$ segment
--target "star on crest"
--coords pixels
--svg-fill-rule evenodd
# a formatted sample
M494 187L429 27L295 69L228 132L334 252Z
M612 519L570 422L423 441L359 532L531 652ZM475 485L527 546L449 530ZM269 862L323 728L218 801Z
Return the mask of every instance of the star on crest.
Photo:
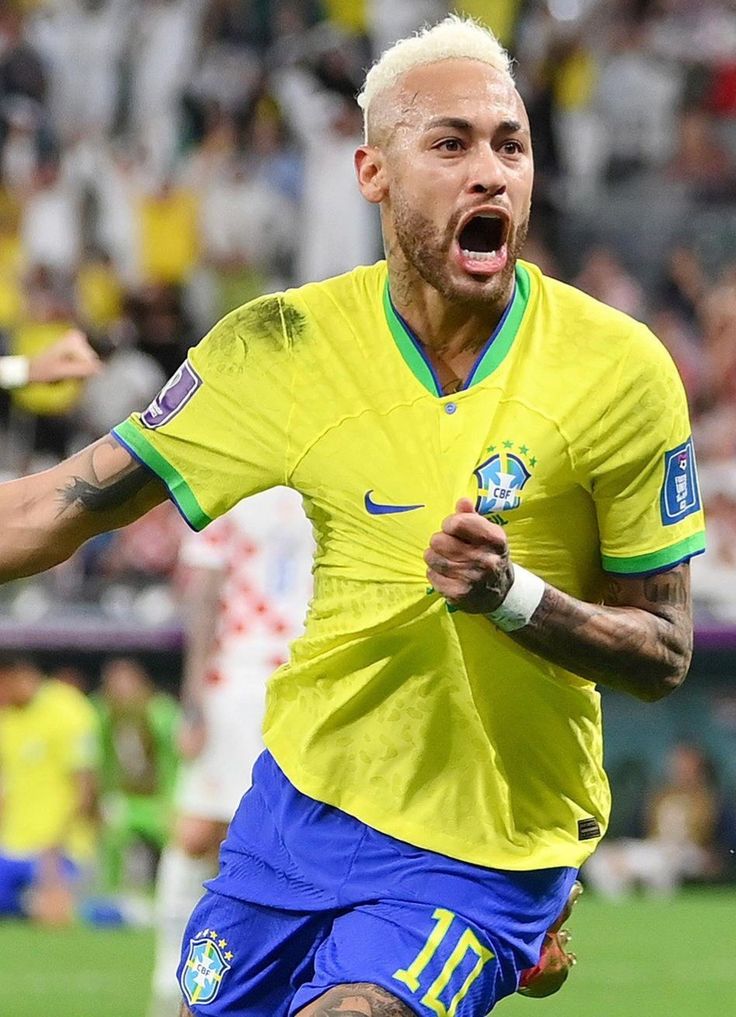
M503 442L503 444L504 448L508 449L512 449L514 446L514 442L510 440L507 440Z
M521 445L520 444L519 449L520 454L524 455L528 455L529 449L526 445Z
M227 941L223 938L222 938L218 940L218 946L222 949L224 949L228 945Z
M234 956L232 952L228 951L224 955L225 960L229 961L233 959L233 955Z
M218 934L215 930L211 929L213 930L209 930L209 937L214 940L218 939Z

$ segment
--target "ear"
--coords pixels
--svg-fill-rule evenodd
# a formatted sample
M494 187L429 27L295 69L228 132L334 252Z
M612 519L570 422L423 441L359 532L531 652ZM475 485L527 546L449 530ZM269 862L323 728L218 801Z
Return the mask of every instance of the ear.
M362 195L371 203L380 204L388 193L388 187L384 165L384 156L380 149L373 146L365 145L358 148L355 154L354 160L358 182Z

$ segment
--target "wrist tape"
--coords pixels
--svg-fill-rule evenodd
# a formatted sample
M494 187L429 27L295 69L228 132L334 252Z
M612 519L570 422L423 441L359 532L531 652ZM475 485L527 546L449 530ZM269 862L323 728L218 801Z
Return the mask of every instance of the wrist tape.
M30 366L28 357L24 356L0 356L0 388L9 390L22 387L28 383Z
M497 627L506 632L510 632L520 629L528 624L541 601L545 587L545 582L538 576L526 569L518 565L514 565L514 579L502 603L493 611L486 615Z

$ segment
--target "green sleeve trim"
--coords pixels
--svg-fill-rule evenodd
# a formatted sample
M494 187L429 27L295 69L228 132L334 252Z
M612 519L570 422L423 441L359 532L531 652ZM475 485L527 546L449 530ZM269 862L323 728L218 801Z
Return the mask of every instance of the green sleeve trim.
M172 500L188 524L196 531L204 529L212 520L203 510L192 490L180 473L161 455L147 439L139 428L129 419L114 428L112 433L128 450L132 455L155 473L167 487Z
M705 531L700 531L670 546L659 551L627 557L601 555L603 569L608 572L623 574L638 574L655 571L662 570L668 567L673 567L684 560L701 553L706 549Z

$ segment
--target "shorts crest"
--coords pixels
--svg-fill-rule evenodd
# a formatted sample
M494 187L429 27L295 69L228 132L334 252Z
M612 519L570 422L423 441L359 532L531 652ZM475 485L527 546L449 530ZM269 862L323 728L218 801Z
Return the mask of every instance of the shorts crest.
M224 975L231 967L233 955L227 948L228 944L226 940L219 937L215 930L206 929L190 940L188 954L180 978L180 984L188 1004L206 1004L212 1002L219 993Z

